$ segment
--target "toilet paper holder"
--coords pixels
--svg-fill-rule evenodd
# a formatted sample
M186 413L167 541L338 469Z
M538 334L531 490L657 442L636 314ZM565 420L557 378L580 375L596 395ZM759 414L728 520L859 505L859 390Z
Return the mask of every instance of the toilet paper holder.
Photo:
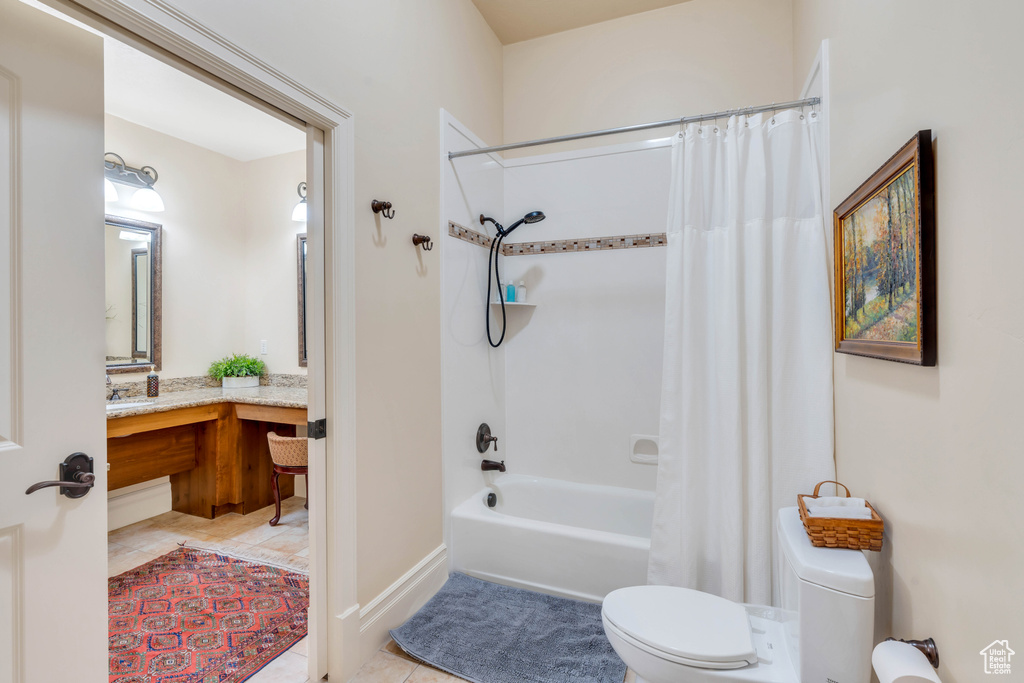
M939 654L934 639L930 638L923 640L907 640L890 637L885 639L885 642L894 641L901 642L913 646L925 655L931 665L936 669L939 667Z

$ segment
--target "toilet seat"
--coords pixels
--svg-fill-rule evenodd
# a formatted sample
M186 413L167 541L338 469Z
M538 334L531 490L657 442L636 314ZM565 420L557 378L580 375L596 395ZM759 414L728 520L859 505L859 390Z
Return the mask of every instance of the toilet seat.
M651 654L683 665L713 669L734 669L757 663L756 650L752 639L748 615L742 605L707 593L684 588L665 586L635 586L614 591L604 599L602 611L606 624L615 630L618 635Z

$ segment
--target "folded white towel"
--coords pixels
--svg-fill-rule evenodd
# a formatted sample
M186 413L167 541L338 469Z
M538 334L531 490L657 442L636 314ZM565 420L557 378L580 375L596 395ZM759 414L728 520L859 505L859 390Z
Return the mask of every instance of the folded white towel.
M820 517L850 519L872 519L871 510L866 507L856 508L858 507L831 506L821 507L813 506L808 506L807 509L809 517Z
M862 508L866 507L865 499L852 497L821 496L817 498L805 498L805 504L817 507L845 507Z

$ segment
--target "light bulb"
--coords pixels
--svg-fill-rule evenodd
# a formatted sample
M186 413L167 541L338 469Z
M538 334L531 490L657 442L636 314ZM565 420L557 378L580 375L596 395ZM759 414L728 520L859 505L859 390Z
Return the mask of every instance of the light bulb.
M165 210L164 204L159 194L153 189L148 187L137 190L132 197L130 202L130 206L135 209L148 212L161 212Z
M104 184L105 202L114 202L118 201L118 193L113 183L108 179L104 177Z
M294 208L292 214L292 220L298 222L306 223L308 219L308 205L305 199L302 199Z

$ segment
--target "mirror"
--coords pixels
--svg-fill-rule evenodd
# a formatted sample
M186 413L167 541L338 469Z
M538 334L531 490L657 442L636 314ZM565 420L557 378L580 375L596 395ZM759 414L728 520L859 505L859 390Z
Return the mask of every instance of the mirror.
M307 367L306 333L305 310L305 299L307 279L307 249L306 234L298 234L297 239L297 272L298 280L297 284L298 296L298 362L301 367Z
M160 370L161 333L161 272L160 251L161 225L108 215L105 219L106 362L107 373L148 372L152 369Z

